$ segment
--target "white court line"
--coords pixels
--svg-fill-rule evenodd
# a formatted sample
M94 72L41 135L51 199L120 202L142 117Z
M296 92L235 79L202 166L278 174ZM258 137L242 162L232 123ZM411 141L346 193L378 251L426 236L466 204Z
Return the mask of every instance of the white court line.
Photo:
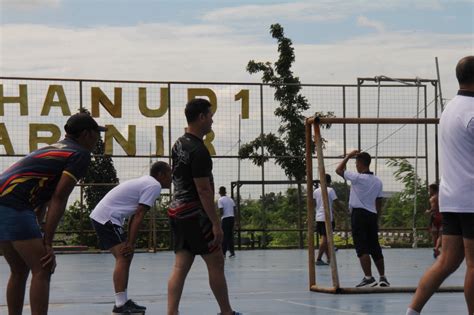
M363 313L359 312L342 310L338 309L330 308L319 306L317 306L309 304L299 303L287 300L281 299L274 299L277 301L292 304L296 305L303 306L316 309L322 309L326 310L333 311L350 314L363 315L368 315L368 313Z

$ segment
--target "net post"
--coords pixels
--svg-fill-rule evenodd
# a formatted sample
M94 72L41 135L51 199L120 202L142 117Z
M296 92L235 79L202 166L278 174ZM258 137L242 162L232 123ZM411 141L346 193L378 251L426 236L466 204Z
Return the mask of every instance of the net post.
M308 227L307 231L308 249L309 282L309 288L316 284L315 261L314 246L314 204L312 196L313 186L312 155L311 142L312 132L311 128L312 124L308 119L306 119L305 126L305 138L306 150L305 154L306 164L306 177L307 199L307 221Z
M314 130L314 139L316 146L318 165L320 179L321 193L324 207L325 215L325 224L327 235L328 247L328 251L330 254L330 263L333 286L337 290L340 286L337 267L337 262L336 258L334 245L333 232L330 217L330 212L327 189L326 176L323 154L322 146L322 142L320 130L319 120L315 120L315 122L313 126Z

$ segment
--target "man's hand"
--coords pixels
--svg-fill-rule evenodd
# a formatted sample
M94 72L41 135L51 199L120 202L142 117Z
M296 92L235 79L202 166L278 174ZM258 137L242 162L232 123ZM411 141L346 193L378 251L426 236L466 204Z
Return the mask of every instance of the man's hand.
M120 248L120 253L124 256L126 257L132 255L133 255L134 251L134 245L128 242L125 242L121 249Z
M218 224L213 224L212 231L214 236L214 240L212 242L213 245L216 246L220 247L222 245L223 237L223 231L220 225Z
M351 158L355 156L361 152L358 150L354 150L350 152L347 156L347 157Z
M40 260L42 264L42 268L50 271L51 274L53 274L55 270L56 266L56 261L54 251L51 244L45 244L46 253Z

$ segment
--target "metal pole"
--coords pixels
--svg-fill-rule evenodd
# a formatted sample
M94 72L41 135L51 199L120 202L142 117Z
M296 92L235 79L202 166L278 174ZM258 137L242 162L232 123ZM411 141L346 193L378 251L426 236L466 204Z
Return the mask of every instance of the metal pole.
M377 175L378 157L378 152L379 132L379 124L376 124L376 133L375 152L375 157L374 170L374 174ZM378 84L378 88L377 107L377 120L380 116L380 94L381 84L379 79L377 79Z
M264 162L262 162L261 170L262 182L261 192L262 194L262 205L263 223L263 227L262 248L266 248L267 225L267 221L266 210L263 203L264 202L265 194L265 177ZM264 85L260 84L260 106L261 132L261 136L260 134L261 142L261 154L263 159L264 153L264 146L263 148L264 141L264 137L263 139L264 133L264 128L263 105L263 86Z
M438 61L438 57L435 57L436 68L437 74L437 78L439 89L440 102L441 108L441 113L444 109L444 105L443 103L442 92L441 85L440 74Z
M415 156L416 154L415 161L415 166L414 173L415 171L414 182L414 198L413 221L413 242L412 246L413 248L417 248L417 242L418 242L416 226L417 203L418 185L418 153L419 131L419 124L416 125ZM420 86L418 81L417 83L417 99L416 118L419 118L419 108L420 102L419 103L420 90Z

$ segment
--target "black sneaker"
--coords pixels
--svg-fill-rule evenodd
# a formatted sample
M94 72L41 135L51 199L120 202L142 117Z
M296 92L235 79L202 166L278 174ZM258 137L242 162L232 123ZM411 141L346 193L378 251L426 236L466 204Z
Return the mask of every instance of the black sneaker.
M242 315L244 314L239 312L233 311L232 315ZM218 313L217 315L222 315L222 313Z
M382 287L390 287L390 284L385 276L381 276L379 280L379 286Z
M115 304L112 312L114 313L123 314L134 314L138 313L141 314L145 312L146 308L147 307L140 306L136 304L136 303L129 299L123 306L119 307L118 308Z
M315 264L315 265L320 266L327 266L330 265L322 260L317 260Z
M373 287L377 285L377 283L374 277L372 277L368 279L364 277L361 282L357 285L355 286L359 288L364 287Z
M236 257L235 253L231 254L230 254L229 258L235 258Z

